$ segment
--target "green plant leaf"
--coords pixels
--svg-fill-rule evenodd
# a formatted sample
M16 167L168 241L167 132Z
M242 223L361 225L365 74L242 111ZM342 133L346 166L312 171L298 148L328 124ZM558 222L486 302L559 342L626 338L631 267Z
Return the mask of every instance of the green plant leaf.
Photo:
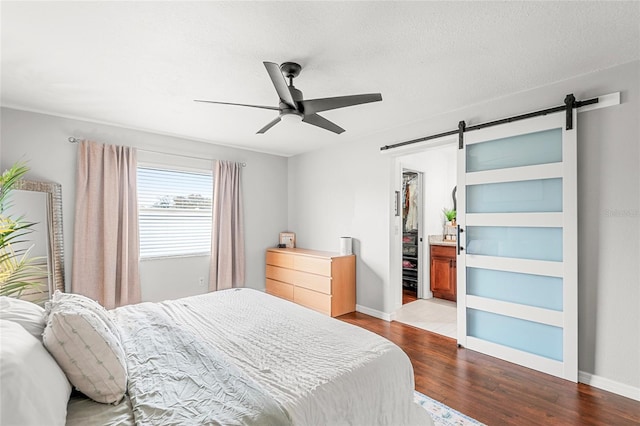
M456 210L443 208L443 212L445 217L447 220L447 221L451 221L455 219L457 214Z
M17 163L0 175L0 295L7 296L20 296L25 290L38 288L42 285L43 281L48 275L47 269L42 263L43 257L29 257L33 245L25 249L23 244L28 243L27 235L33 232L33 228L36 224L25 220L24 215L14 219L4 213L9 204L9 197L16 184L30 169L23 163Z
M19 162L8 169L4 171L0 177L0 213L4 212L6 202L15 184L27 173L29 169L25 163Z

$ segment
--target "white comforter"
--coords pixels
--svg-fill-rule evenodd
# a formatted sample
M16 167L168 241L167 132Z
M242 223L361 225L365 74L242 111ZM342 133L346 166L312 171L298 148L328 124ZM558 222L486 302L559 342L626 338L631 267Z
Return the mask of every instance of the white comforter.
M130 369L130 396L136 418L157 424L159 412L181 410L185 413L199 413L211 405L216 392L224 398L213 406L223 407L241 396L239 404L231 403L228 419L239 418L239 423L286 424L291 420L297 425L428 425L433 424L425 410L413 403L413 370L407 355L390 341L365 330L325 316L272 296L251 289L235 289L155 304L147 303L119 308L113 311L122 333ZM185 370L188 377L207 377L188 386L181 380L153 380L151 376L170 378L174 369ZM149 318L165 317L171 327L156 327ZM227 382L213 392L204 388L217 382ZM182 329L180 338L166 337ZM240 383L241 388L232 391L230 384ZM138 397L143 404L136 407ZM155 356L160 348L166 349ZM257 414L267 416L260 419ZM186 403L186 411L181 408Z
M235 366L217 347L190 330L180 321L170 315L165 306L148 303L139 306L135 309L122 309L118 316L121 326L121 336L127 360L127 369L129 374L128 391L137 425L227 425L231 426L292 425L291 419L286 411L256 383Z

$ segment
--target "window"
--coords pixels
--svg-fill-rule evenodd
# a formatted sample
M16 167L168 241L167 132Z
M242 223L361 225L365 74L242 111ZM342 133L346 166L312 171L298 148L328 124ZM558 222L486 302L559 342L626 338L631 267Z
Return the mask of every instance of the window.
M213 179L211 173L174 170L140 166L137 170L140 244L140 258L172 256L198 255L210 253L211 243L211 236Z

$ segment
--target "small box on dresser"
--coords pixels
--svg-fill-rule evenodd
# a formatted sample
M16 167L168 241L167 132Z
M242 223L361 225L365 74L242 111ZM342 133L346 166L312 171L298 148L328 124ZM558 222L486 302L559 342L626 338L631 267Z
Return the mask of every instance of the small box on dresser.
M336 253L296 248L288 249L273 248L266 251L266 289L268 293L307 307L333 317L355 311L356 294L355 283L355 255L340 255Z

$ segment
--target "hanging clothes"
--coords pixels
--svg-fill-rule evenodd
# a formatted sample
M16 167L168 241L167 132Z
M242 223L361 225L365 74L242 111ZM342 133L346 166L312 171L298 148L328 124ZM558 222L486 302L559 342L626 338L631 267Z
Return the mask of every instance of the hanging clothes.
M409 211L410 201L410 191L408 183L408 179L407 181L406 177L403 183L403 219L406 223L406 219Z
M405 228L405 232L409 232L414 231L418 229L418 224L419 220L418 215L418 204L417 183L417 179L415 175L412 179L408 181L406 185L405 200L405 205L407 208L406 215Z

